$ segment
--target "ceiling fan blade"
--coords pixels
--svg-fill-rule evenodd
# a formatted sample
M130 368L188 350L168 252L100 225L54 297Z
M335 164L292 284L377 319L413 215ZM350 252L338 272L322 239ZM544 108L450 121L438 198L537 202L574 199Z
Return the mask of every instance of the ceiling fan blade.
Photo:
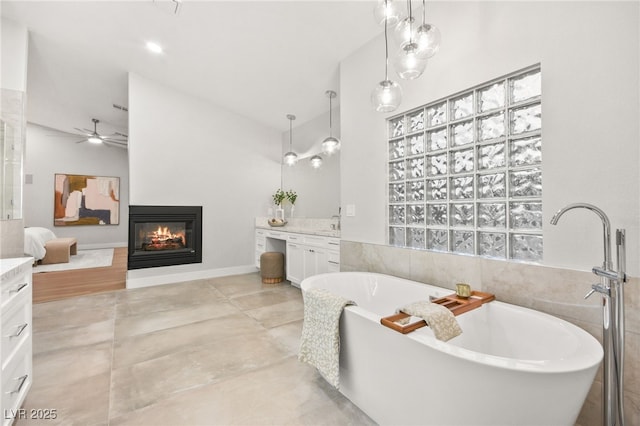
M89 135L93 132L87 129L75 128L74 126L74 129L81 133L83 135Z
M86 142L88 141L85 139L82 140L74 142L77 143L75 144Z
M104 141L116 143L121 143L126 144L128 140L124 139L119 139L107 137L102 137L103 142Z
M104 140L104 144L109 147L116 147L124 149L127 149L128 145L125 143L121 143L108 140Z

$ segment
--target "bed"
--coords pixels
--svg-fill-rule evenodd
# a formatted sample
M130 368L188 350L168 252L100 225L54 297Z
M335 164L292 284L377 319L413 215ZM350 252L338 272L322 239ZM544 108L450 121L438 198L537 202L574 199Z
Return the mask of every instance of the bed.
M31 256L37 261L42 260L46 254L46 250L45 246L48 240L56 239L56 235L49 229L40 227L28 227L24 229L24 254Z

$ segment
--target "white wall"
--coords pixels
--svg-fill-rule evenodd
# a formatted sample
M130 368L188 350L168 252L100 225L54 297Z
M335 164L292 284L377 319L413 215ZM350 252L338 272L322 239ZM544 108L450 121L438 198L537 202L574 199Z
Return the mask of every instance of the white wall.
M429 20L443 32L441 50L430 62L424 75L415 81L400 81L404 91L404 101L394 115L536 63L541 63L543 103L543 146L544 264L586 271L602 262L602 227L599 219L588 211L571 211L554 227L548 223L554 212L568 203L587 202L600 206L608 215L614 228L627 228L628 271L637 277L639 271L640 178L638 170L639 148L639 4L633 2L431 2ZM356 205L356 217L343 217L342 235L345 240L382 244L386 243L386 164L385 115L374 112L369 101L371 91L384 75L384 43L381 35L341 63L341 128L343 140L348 140L341 153L341 205Z
M139 279L162 280L161 275L181 274L172 281L183 279L190 273L212 275L217 270L253 265L254 224L256 216L264 215L271 204L271 195L280 185L280 164L281 132L265 126L200 99L187 95L134 74L129 75L129 137L130 205L203 205L203 263L129 271L128 281Z
M25 92L27 87L28 32L25 26L10 20L2 18L0 24L1 35L0 39L2 54L2 58L0 68L0 86L3 88Z
M75 144L80 138L38 125L28 124L27 129L26 149L24 173L32 176L32 184L24 184L24 226L44 227L52 230L59 237L76 237L80 248L93 248L123 246L127 246L129 186L127 150L103 145L95 145L86 142ZM54 226L54 177L55 173L120 177L120 221L118 225L92 226Z
M294 166L282 165L282 171L283 181L282 186L283 190L294 190L298 195L295 208L295 217L328 218L339 213L340 201L340 152L336 153L330 156L321 153L321 144L324 139L329 136L329 112L321 115L296 126L296 121L300 121L300 117L293 121L292 142L293 151L298 155L298 163ZM332 125L332 133L334 137L340 138L340 131L339 108L333 108ZM316 154L320 155L323 159L322 167L318 169L312 168L309 162L310 157ZM289 151L289 131L285 131L282 137L282 155ZM287 215L290 208L286 207Z

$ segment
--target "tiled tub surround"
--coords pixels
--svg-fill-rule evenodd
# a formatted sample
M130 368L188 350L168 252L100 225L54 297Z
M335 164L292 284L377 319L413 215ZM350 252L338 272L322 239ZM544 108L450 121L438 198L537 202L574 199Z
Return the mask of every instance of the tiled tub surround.
M382 273L455 290L456 282L468 282L473 289L495 294L498 300L546 312L580 326L601 341L602 337L602 317L601 297L593 296L586 300L582 299L597 279L591 272L578 271L468 256L408 249L342 240L341 245L341 271L361 271ZM625 288L626 339L624 380L625 388L625 415L627 424L640 424L640 277L631 277ZM602 424L602 368L601 366L578 419L577 426L594 426Z

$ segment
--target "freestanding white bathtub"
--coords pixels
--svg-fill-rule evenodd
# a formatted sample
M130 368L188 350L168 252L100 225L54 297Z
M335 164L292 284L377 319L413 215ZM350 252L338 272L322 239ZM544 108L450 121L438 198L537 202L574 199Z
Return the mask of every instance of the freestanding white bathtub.
M304 280L300 285L303 291L313 288L323 288L356 302L358 306L347 306L341 318L340 391L379 424L410 425L573 425L579 413L603 356L602 347L596 339L580 328L558 318L529 309L495 301L456 317L464 333L448 342L437 341L429 328L425 327L404 335L380 324L380 317L394 314L397 308L412 302L449 295L454 291L390 276L370 273L344 272L317 275Z

